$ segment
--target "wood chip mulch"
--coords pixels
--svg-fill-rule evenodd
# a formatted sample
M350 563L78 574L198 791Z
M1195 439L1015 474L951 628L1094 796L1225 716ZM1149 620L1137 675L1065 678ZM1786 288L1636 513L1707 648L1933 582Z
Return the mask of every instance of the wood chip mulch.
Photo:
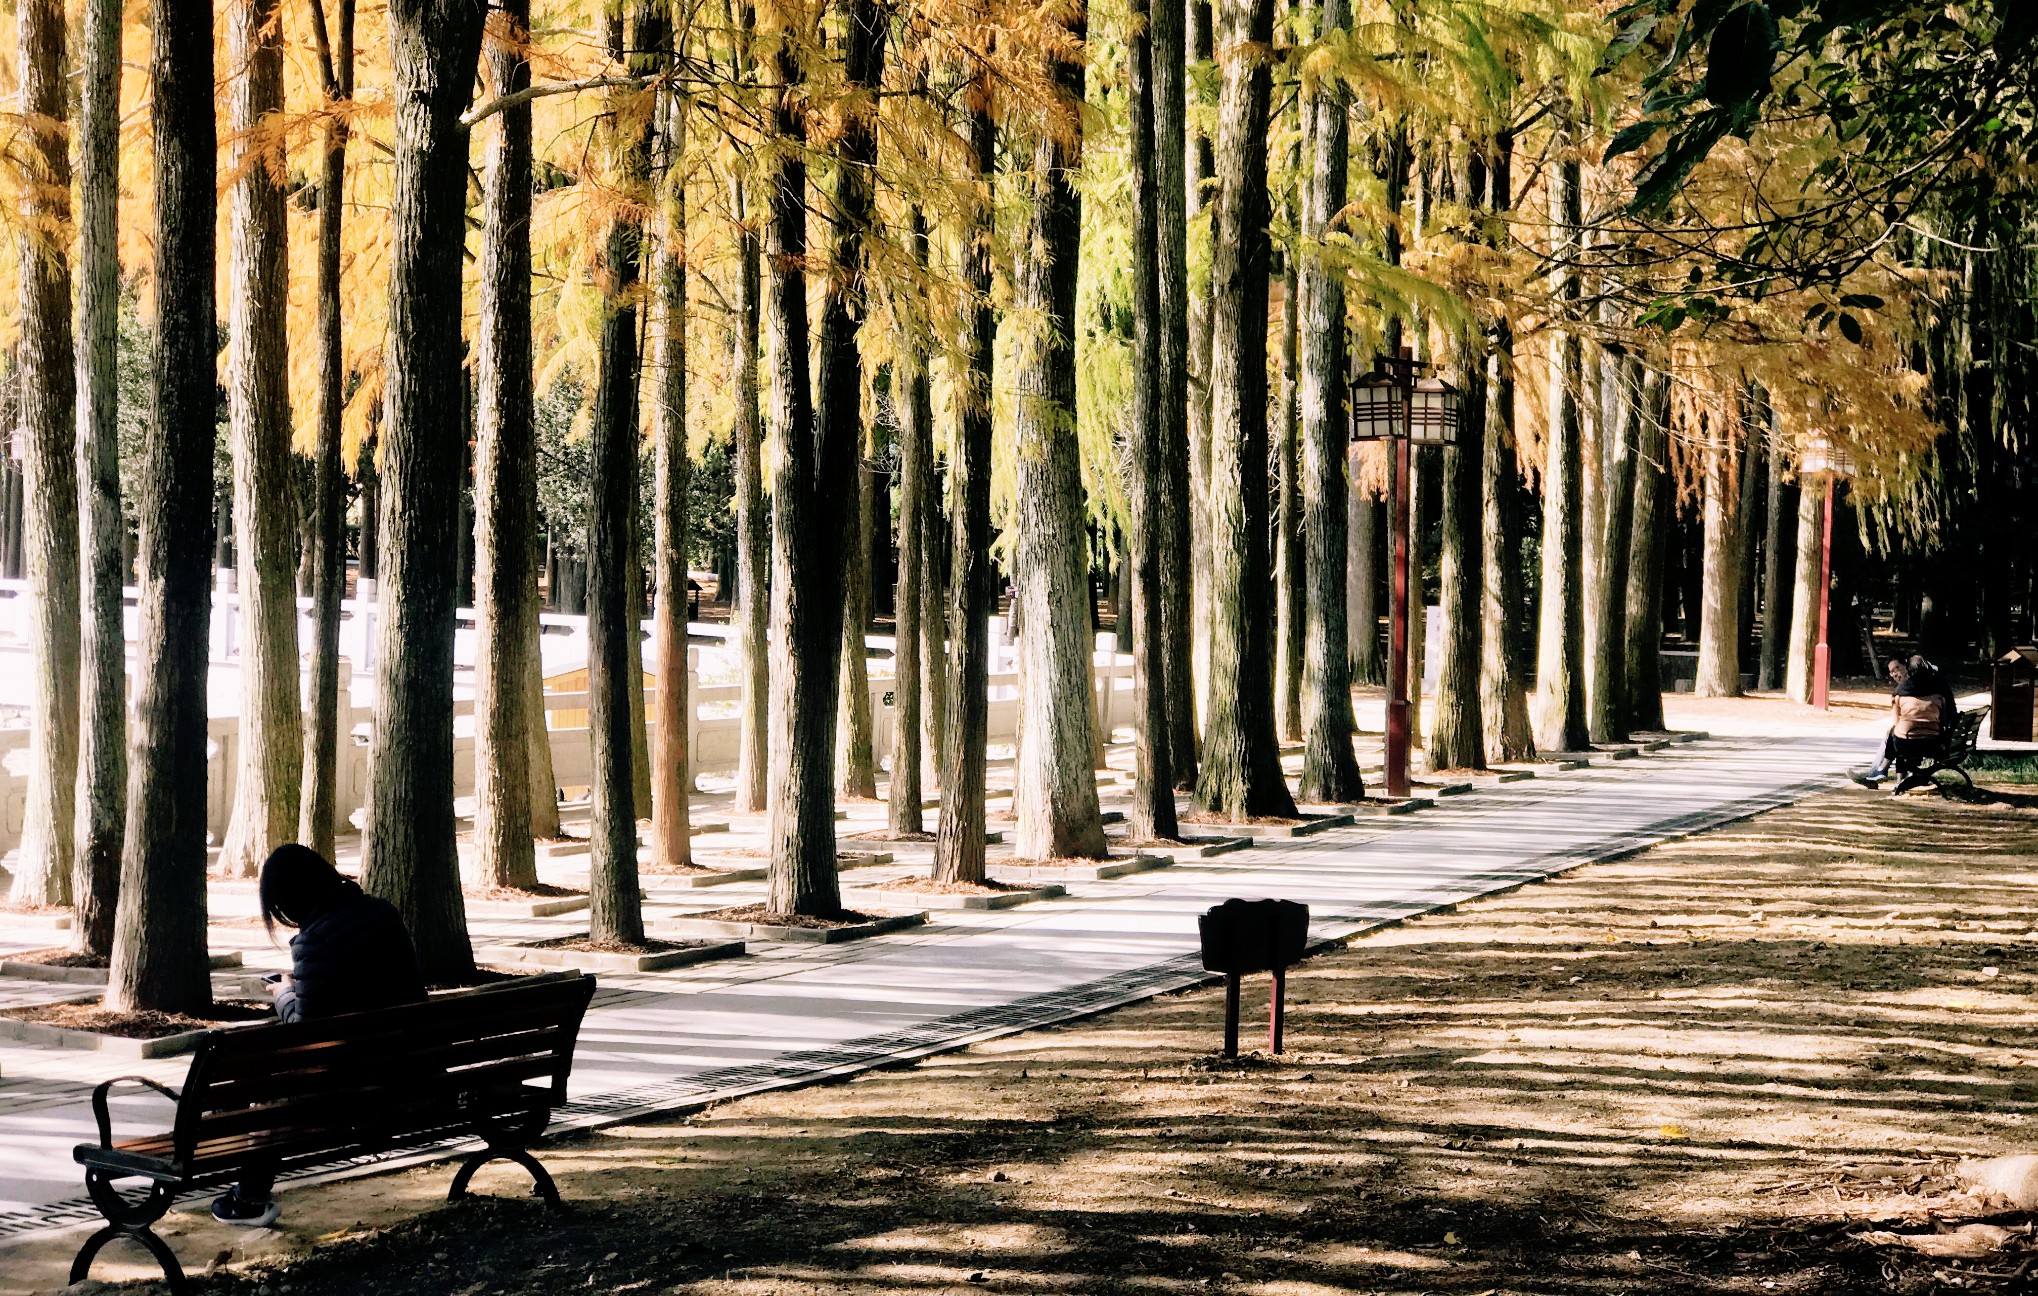
M129 1039L153 1039L234 1023L273 1019L274 1004L250 1000L215 1001L201 1016L150 1011L116 1012L103 1008L100 999L84 1002L37 1005L6 1010L0 1016L44 1025Z
M714 942L649 939L636 943L608 940L594 940L584 933L541 940L518 943L521 948L566 950L575 952L641 955L659 954L707 947Z
M586 891L541 882L529 888L485 887L463 887L463 894L468 900L511 902L575 897L587 895Z
M773 913L764 902L684 915L684 918L737 923L751 923L783 927L826 929L859 925L877 921L890 915L884 913L843 910L830 917L795 914Z
M982 883L938 880L920 876L897 878L871 885L877 890L952 895L982 895L1032 891L1037 888L1029 885L1004 882L988 878Z
M110 965L110 959L106 956L77 951L60 947L49 948L12 953L0 957L0 961L41 966L69 968L107 969Z

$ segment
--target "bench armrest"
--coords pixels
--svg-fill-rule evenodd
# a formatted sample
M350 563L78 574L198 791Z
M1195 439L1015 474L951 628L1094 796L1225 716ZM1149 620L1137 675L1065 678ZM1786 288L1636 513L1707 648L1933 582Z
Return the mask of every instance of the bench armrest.
M101 1083L92 1090L91 1102L102 1148L111 1146L110 1116L107 1105L108 1092L115 1085L125 1083L139 1084L153 1090L175 1102L181 1102L181 1092L144 1077L136 1076L121 1076Z

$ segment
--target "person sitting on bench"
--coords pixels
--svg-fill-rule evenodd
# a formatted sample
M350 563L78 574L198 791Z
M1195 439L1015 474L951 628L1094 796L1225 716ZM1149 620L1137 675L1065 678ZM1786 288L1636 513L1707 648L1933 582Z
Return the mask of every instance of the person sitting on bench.
M1919 656L1908 660L1893 657L1887 667L1893 686L1893 725L1888 732L1880 757L1872 768L1853 777L1864 786L1875 787L1888 777L1891 764L1906 756L1928 757L1937 749L1943 724L1948 721L1946 701L1950 696L1940 674Z
M262 918L273 939L277 923L298 931L291 939L292 973L272 986L281 1022L312 1020L424 1001L426 992L411 939L394 907L381 898L370 896L323 857L301 844L280 845L263 864L258 888ZM251 1172L212 1205L213 1218L231 1224L266 1228L280 1213L272 1195L274 1171Z

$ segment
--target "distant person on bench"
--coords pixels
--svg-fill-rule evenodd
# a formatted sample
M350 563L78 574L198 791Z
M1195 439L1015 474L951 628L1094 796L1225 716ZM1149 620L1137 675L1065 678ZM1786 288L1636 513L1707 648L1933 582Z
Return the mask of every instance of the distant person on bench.
M262 866L258 893L263 921L273 938L276 925L297 929L291 940L292 973L272 985L280 1021L309 1021L423 1001L427 996L412 942L395 908L382 898L370 896L318 853L292 842L275 849ZM227 1223L261 1228L273 1223L280 1213L272 1195L274 1167L248 1175L213 1203L213 1218Z
M1951 694L1940 673L1920 656L1909 659L1892 658L1887 667L1893 686L1893 721L1879 759L1872 768L1853 777L1864 786L1875 787L1889 775L1891 765L1904 756L1928 757L1937 749L1943 725L1951 720Z

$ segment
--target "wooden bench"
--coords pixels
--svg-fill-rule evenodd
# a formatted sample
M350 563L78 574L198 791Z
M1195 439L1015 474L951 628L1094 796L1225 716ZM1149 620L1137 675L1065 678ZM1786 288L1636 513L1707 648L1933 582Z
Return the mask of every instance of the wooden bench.
M1944 770L1956 773L1971 789L1973 781L1965 766L1974 754L1983 723L1991 708L1985 706L1958 714L1953 724L1942 733L1938 750L1926 757L1898 757L1896 767L1901 777L1891 795L1897 795L1916 788L1936 783L1936 775Z
M595 987L594 977L566 971L438 997L417 1004L311 1022L268 1024L209 1032L199 1044L181 1092L135 1076L98 1084L91 1098L100 1141L75 1147L88 1192L107 1222L80 1248L69 1279L81 1282L101 1248L118 1236L136 1240L159 1262L174 1293L187 1290L178 1259L152 1228L183 1192L234 1182L245 1173L327 1161L450 1137L477 1136L485 1146L462 1159L447 1200L462 1198L476 1168L501 1158L525 1167L549 1206L561 1205L556 1185L528 1150L563 1101L580 1025ZM138 1138L114 1138L107 1105L109 1090L122 1083L143 1084L177 1103L170 1131ZM131 1200L114 1186L117 1180L148 1179L147 1195Z

